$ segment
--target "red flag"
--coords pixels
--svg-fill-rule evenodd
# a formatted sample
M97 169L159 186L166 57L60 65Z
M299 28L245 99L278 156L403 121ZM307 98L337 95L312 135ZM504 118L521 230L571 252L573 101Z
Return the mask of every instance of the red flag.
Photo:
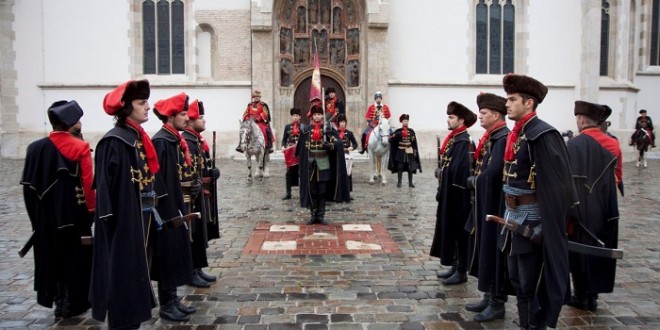
M321 80L320 67L318 55L318 50L316 50L313 57L314 67L311 81L310 96L310 102L316 99L320 101L322 100L321 85Z

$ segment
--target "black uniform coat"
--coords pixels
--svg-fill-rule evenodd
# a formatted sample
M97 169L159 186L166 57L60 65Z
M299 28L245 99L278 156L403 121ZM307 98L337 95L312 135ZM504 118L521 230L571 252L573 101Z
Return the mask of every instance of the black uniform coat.
M399 144L402 139L402 128L399 128L393 133L389 139L390 147L390 153L388 159L388 169L393 173L398 173L397 167L399 163L404 163L405 150L399 149ZM421 174L422 170L419 155L416 135L413 129L408 128L408 132L414 152L414 155L407 158L408 167L404 166L403 171L415 173L419 170Z
M334 130L325 133L325 137L327 141L333 140L334 150L328 151L330 160L330 168L332 180L327 183L326 201L343 202L350 202L350 193L349 188L342 142L338 135L336 130ZM311 196L309 188L309 151L305 146L305 142L311 139L311 131L312 125L307 125L303 130L297 145L296 154L300 159L300 164L299 168L300 176L300 188L299 190L301 207L310 207Z
M499 295L505 295L512 292L508 278L508 273L506 261L507 256L497 248L497 241L499 233L498 223L486 221L486 215L493 215L502 216L504 212L504 195L502 191L502 178L504 163L503 159L507 135L510 131L505 125L491 132L489 139L485 142L475 166L474 198L472 210L466 224L466 230L470 232L469 247L469 274L478 277L478 289L483 292L491 292L491 286L495 284L495 292Z
M201 218L191 222L189 228L192 234L192 239L191 248L193 269L196 269L208 267L208 263L206 249L208 245L208 240L207 223L211 222L211 218L210 201L209 196L200 192L197 197L192 201L193 207L189 212L201 212ZM193 166L194 180L202 180L203 173L205 169L205 164L204 151L200 146L200 142L197 136L187 131L183 131L181 134L184 138L189 148L189 152L193 162Z
M613 154L604 148L593 138L584 133L568 141L567 145L571 163L571 168L580 203L571 210L571 221L580 222L605 243L605 248L617 248L619 215L614 170L617 160ZM616 259L610 259L570 253L571 272L580 272L587 278L585 291L589 293L611 293L614 286L616 267ZM594 241L579 225L575 224L569 238L573 241L588 245L595 245Z
M534 305L542 307L548 326L555 327L561 308L567 297L569 280L569 269L566 227L569 208L577 204L577 197L570 170L569 159L566 145L561 135L556 129L537 117L533 117L524 126L522 132L526 137L531 158L535 165L535 179L537 200L539 205L541 217L540 221L543 229L543 273L536 292Z
M188 214L188 209L184 204L181 183L181 174L180 170L185 162L183 154L179 148L179 139L163 127L154 135L152 139L160 164L160 171L156 174L155 189L158 201L157 209L163 221L167 221L182 214ZM191 247L188 229L183 225L173 228L160 230L156 250L156 256L152 269L152 279L159 281L160 288L172 288L190 283L192 275Z
M464 240L467 245L467 234L464 229L470 210L470 196L466 185L467 179L471 172L471 156L470 152L471 144L469 134L465 131L453 136L453 142L449 142L444 158L452 158L442 169L442 180L438 189L439 199L436 215L435 233L430 252L431 256L440 258L441 264L449 267L454 264L456 249L456 244Z
M296 145L300 136L305 125L299 122L299 127L300 133L296 136L292 135L293 124L290 123L285 126L281 143L281 146L285 148L289 147L292 144ZM288 167L286 173L285 178L287 183L291 186L299 186L299 165L293 165L295 166Z
M47 137L31 143L27 149L24 169L21 181L26 208L34 233L34 254L35 268L34 289L37 293L37 303L46 307L51 307L57 291L56 283L66 283L70 301L82 307L88 307L88 293L92 254L91 247L81 245L80 236L91 236L91 218L83 198L78 198L76 188L82 189L81 172L79 163L66 159L58 150L50 139Z
M144 152L135 130L122 126L117 126L110 130L97 144L95 154L95 179L97 202L95 215L94 252L90 298L92 305L92 317L103 322L108 312L109 318L108 322L111 327L118 327L132 325L151 319L151 309L156 306L155 296L151 285L145 239L148 230L143 219L140 184L134 172L145 168L147 162L141 158ZM149 172L143 171L144 183L148 183Z

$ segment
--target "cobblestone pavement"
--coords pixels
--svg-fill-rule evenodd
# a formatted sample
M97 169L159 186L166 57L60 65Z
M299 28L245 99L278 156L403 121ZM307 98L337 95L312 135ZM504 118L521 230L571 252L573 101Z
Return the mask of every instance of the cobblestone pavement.
M188 323L178 324L158 319L158 308L153 309L154 318L142 325L142 329L243 329L247 330L314 329L385 329L516 329L517 318L514 298L508 300L506 319L480 324L472 321L474 314L463 309L465 303L477 301L480 296L473 277L465 284L446 288L435 278L440 266L437 260L428 256L434 229L436 205L432 161L424 161L424 173L415 175L416 188L396 188L396 176L388 174L389 183L385 186L368 184L369 163L362 161L356 163L354 170L354 201L349 204L329 204L326 220L333 223L379 224L385 227L401 252L383 253L306 255L302 254L251 254L243 252L254 229L267 223L282 225L304 224L308 219L308 211L299 207L298 190L294 187L294 199L285 202L280 199L284 192L284 166L281 160L273 162L269 179L249 183L244 160L223 159L218 163L222 171L219 199L222 237L212 242L209 248L210 272L220 276L219 281L206 290L187 287L178 289L186 301L199 309ZM564 306L558 327L573 329L660 329L660 227L658 223L660 216L660 160L651 160L647 169L636 169L633 163L625 163L626 198L621 200L620 246L625 250L625 258L619 261L614 293L601 295L597 312L585 312ZM55 319L51 310L37 305L33 285L33 259L31 253L21 260L16 252L31 232L18 182L23 164L20 160L0 160L0 211L0 328L61 328L92 329L107 328L106 324L91 319L89 312L70 319Z

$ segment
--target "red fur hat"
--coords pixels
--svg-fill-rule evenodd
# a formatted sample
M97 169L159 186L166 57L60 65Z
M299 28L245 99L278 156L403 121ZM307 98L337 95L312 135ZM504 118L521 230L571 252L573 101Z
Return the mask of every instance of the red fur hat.
M114 90L106 94L103 103L103 107L106 113L110 115L115 115L125 104L137 99L148 99L150 95L150 86L148 80L130 80L115 88Z
M190 104L188 108L187 115L190 120L194 120L199 119L199 117L204 115L204 109L203 102L199 101L197 99L190 103Z
M154 104L155 111L164 116L169 117L174 116L179 113L183 111L187 111L188 107L188 96L183 92L166 99L160 100Z

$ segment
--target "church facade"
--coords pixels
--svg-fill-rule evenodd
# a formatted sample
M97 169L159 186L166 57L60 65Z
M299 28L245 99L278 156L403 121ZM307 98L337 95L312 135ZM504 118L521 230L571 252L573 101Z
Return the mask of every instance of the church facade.
M149 0L88 1L76 0L0 0L0 156L14 158L24 157L26 145L51 131L45 111L54 101L75 99L84 110L83 133L92 145L114 124L101 108L104 94L127 79L147 79L152 83L151 103L181 91L205 103L208 133L218 131L219 157L237 156L234 150L238 139L238 122L254 90L260 90L272 113L272 127L277 135L288 121L291 107L307 108L315 52L319 56L323 88L334 87L339 97L345 100L349 129L360 133L365 125L364 114L376 91L380 91L393 113L392 126L397 127L400 114L410 114L410 124L420 137L420 149L424 158L435 158L436 139L447 134L446 105L456 100L476 112L476 95L483 91L505 96L500 82L508 71L533 76L551 89L538 110L539 116L562 131L576 129L573 113L574 101L581 100L606 104L613 108L610 130L626 141L640 109L647 109L651 117L659 115L660 90L660 0L465 0L447 1L425 0ZM161 126L154 115L144 127L152 133ZM476 139L484 132L477 124L470 131Z

